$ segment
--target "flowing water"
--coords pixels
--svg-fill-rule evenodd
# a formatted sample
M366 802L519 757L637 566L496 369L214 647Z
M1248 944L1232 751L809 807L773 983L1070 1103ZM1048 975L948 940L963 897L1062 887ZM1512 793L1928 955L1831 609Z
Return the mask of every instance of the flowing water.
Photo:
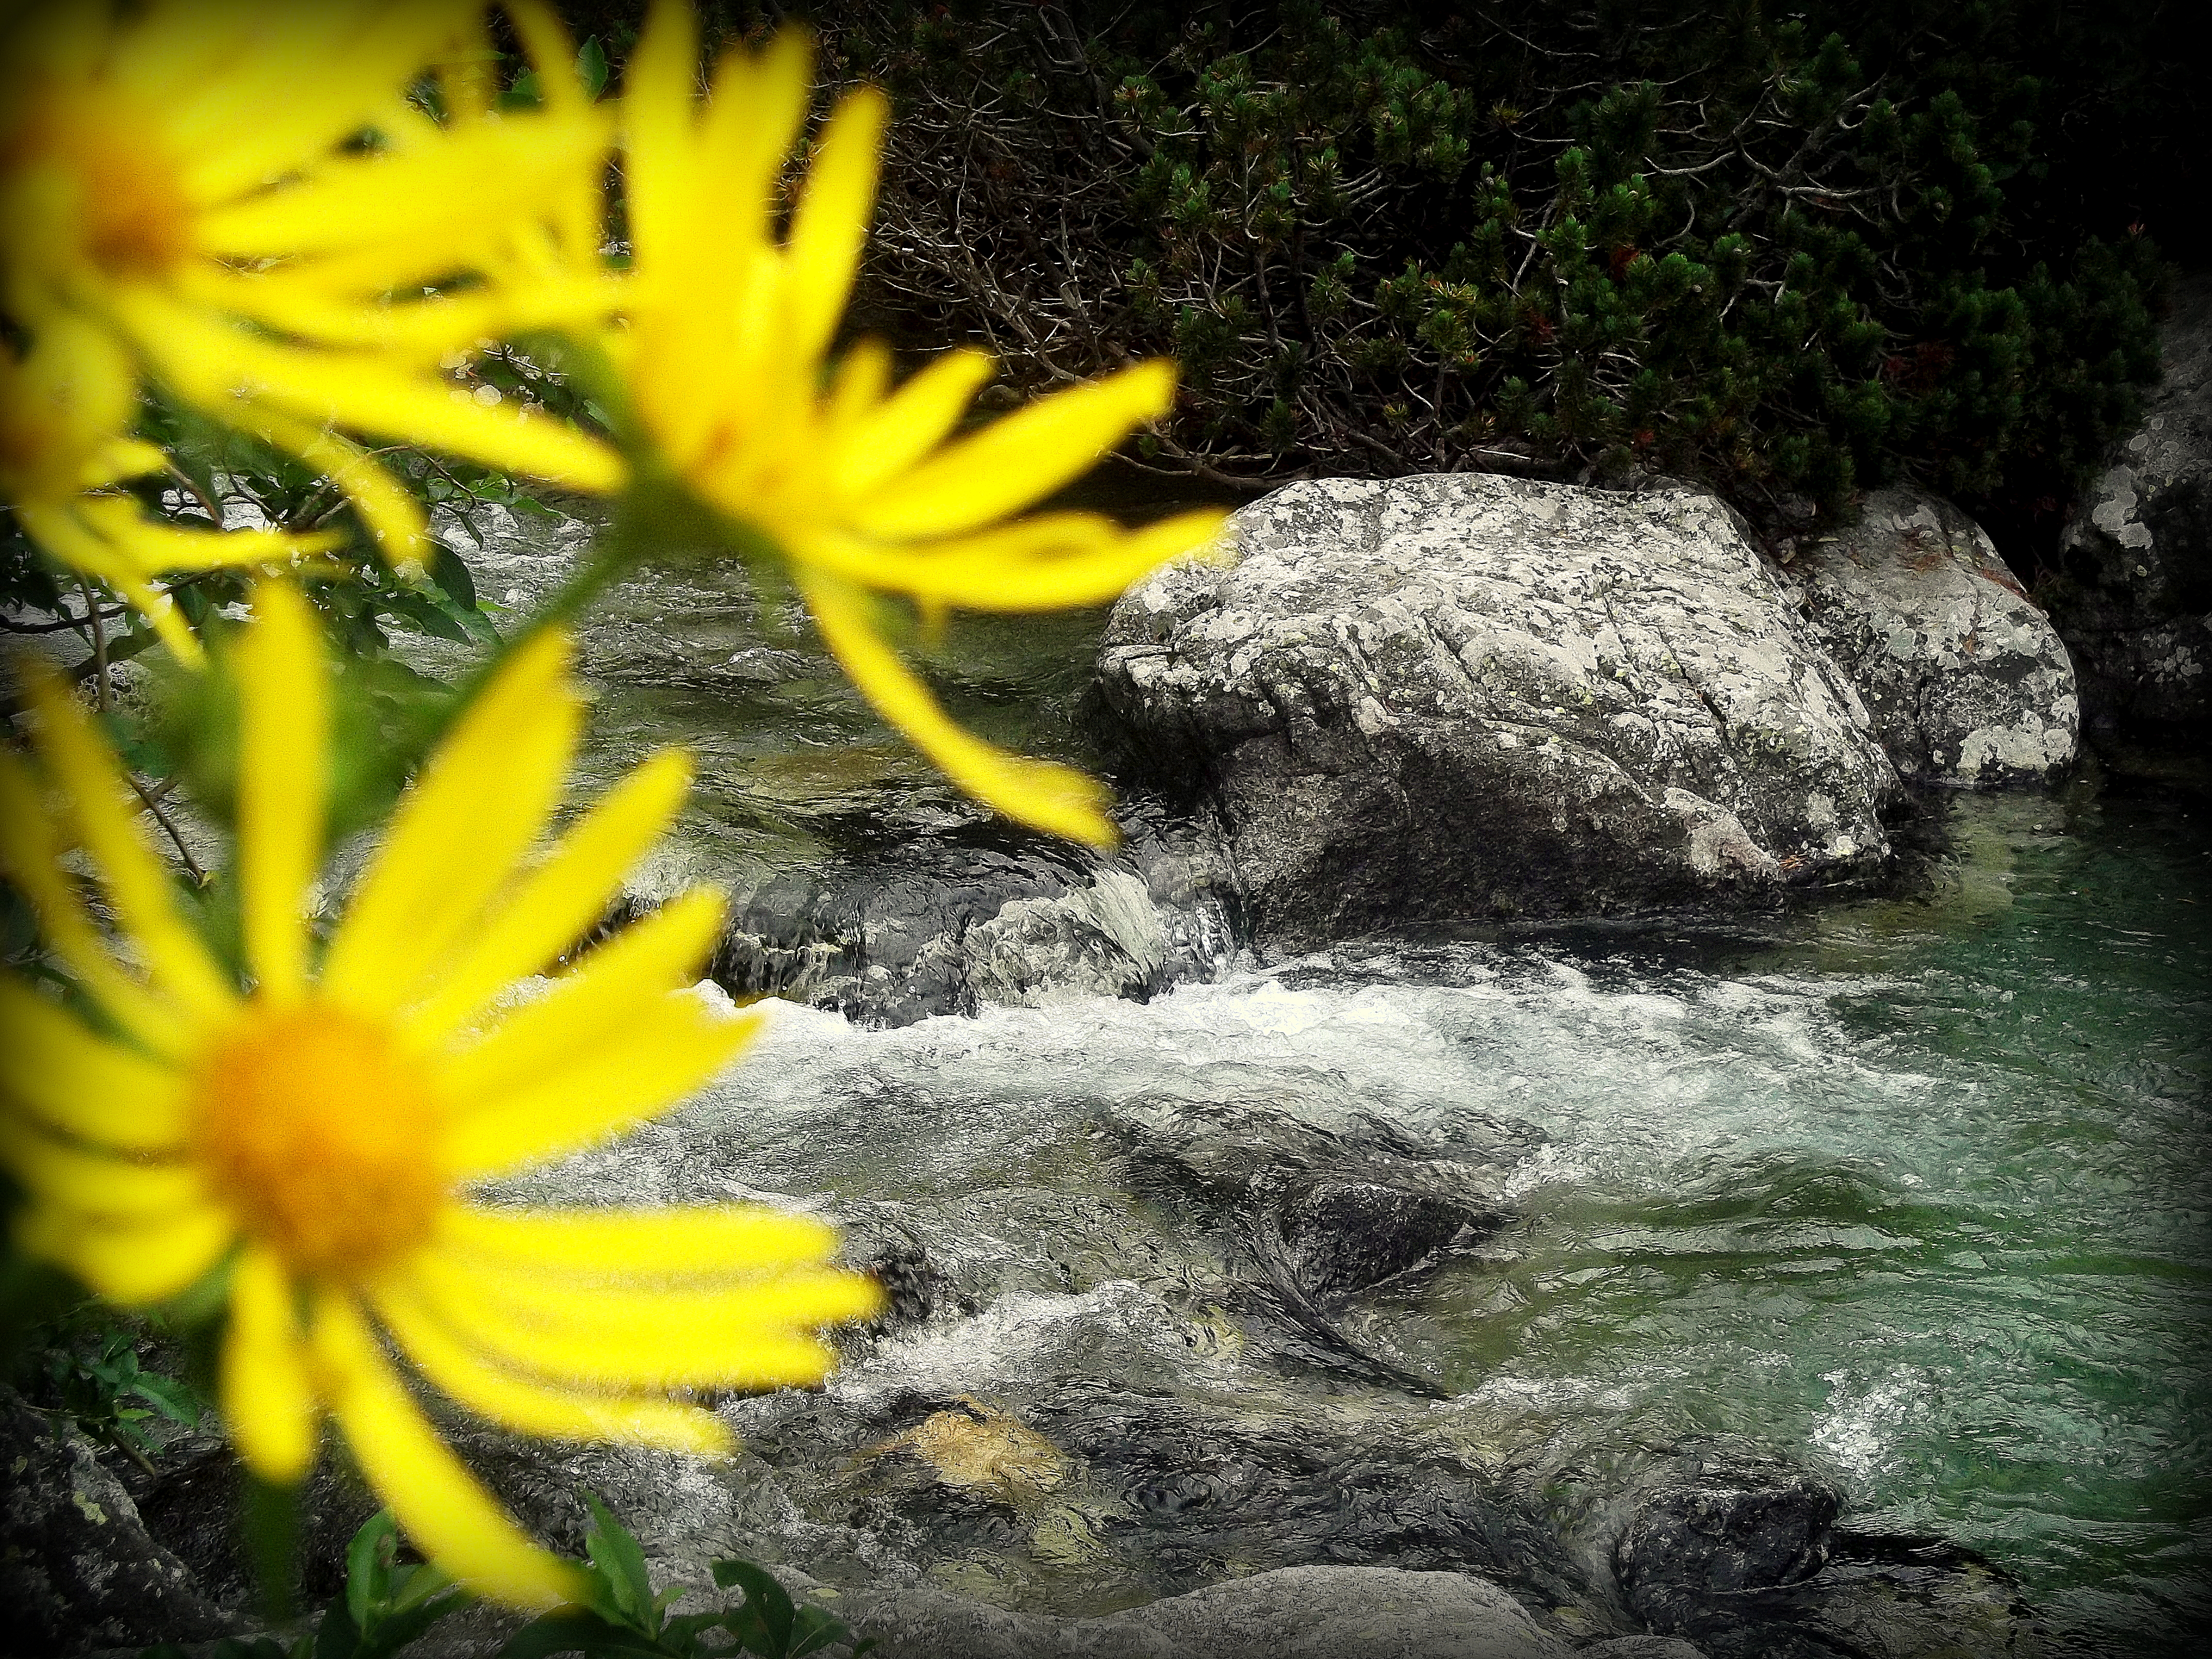
M833 1401L921 1389L1039 1401L1068 1373L1135 1375L1182 1396L1264 1401L1282 1367L1238 1348L1197 1267L1156 1261L1172 1219L1129 1180L1115 1116L1138 1103L1251 1100L1445 1131L1470 1114L1534 1125L1548 1139L1510 1174L1508 1224L1430 1273L1384 1283L1341 1310L1347 1334L1440 1386L1426 1421L1457 1420L1497 1458L1723 1434L1801 1461L1842 1487L1856 1527L1947 1535L2006 1568L2045 1618L2051 1655L2180 1654L2212 1620L2211 1415L2212 809L2198 796L2078 788L2065 796L1960 800L1930 893L1729 930L1357 945L1133 1002L996 1009L882 1031L786 1006L746 1064L635 1150L672 1196L746 1191L822 1201L844 1213L935 1217L932 1254L981 1271L972 1309L890 1337L833 1384ZM644 672L609 697L607 747L624 752L675 704L710 751L702 823L751 860L816 854L858 821L905 832L964 811L890 747L808 761L799 746L850 736L863 717L823 670L762 659L774 697L732 703L721 686ZM1001 733L1073 752L1063 714L1073 638L1008 668Z
M2212 845L2203 810L2140 801L1963 802L1962 871L1937 902L1863 905L1778 930L1775 936L1357 946L1133 1003L993 1011L880 1032L789 1010L757 1056L669 1133L694 1152L707 1133L719 1153L695 1179L961 1215L969 1251L1030 1272L967 1320L890 1343L836 1386L1004 1392L1068 1364L1052 1333L1078 1314L1187 1390L1219 1389L1218 1358L1170 1329L1193 1312L1145 1287L1103 1241L1088 1265L1079 1237L1044 1262L1008 1194L1121 1193L1103 1124L1127 1102L1267 1097L1422 1126L1474 1109L1536 1125L1551 1139L1513 1180L1514 1224L1437 1272L1359 1300L1346 1318L1363 1343L1435 1377L1492 1443L1582 1449L1727 1433L1802 1459L1842 1486L1860 1528L1948 1535L2010 1570L2048 1620L2053 1655L2177 1653L2212 1617L2205 1506L2212 1384L2212 1214L2205 1180L2212 1060ZM1120 1323L1091 1322L1102 1296L1146 1304Z

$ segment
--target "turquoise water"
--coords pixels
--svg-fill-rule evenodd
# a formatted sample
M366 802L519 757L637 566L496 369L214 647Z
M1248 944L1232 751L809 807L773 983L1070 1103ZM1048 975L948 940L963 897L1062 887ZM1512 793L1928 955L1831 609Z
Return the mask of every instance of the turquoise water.
M1855 1525L1942 1534L1979 1549L2016 1575L2047 1619L2052 1655L2180 1653L2212 1625L2212 1186L2207 1179L2212 1115L2212 817L2203 805L2113 799L1962 802L1951 865L1933 900L1845 908L1765 941L1704 940L1518 956L1506 975L1553 1029L1542 1053L1519 1019L1460 1018L1458 1040L1513 1067L1508 1093L1558 1141L1522 1203L1527 1218L1480 1257L1366 1310L1371 1329L1476 1398L1526 1404L1528 1436L1575 1445L1706 1431L1807 1449L1851 1495ZM1465 978L1438 960L1422 978Z
M1257 1346L1221 1348L1186 1290L1205 1242L1140 1247L1109 1121L1127 1103L1268 1100L1315 1121L1350 1112L1445 1129L1470 1112L1535 1122L1550 1140L1511 1180L1512 1222L1472 1254L1347 1309L1347 1333L1443 1385L1422 1429L1538 1472L1619 1449L1724 1433L1808 1465L1842 1487L1856 1528L1944 1536L1981 1551L2014 1577L2044 1618L2052 1659L2187 1653L2211 1622L2212 1217L2206 1173L2212 1057L2212 816L2201 805L2109 795L1960 801L1953 840L1923 896L1724 931L1352 945L1136 1003L1096 1000L860 1030L823 1012L781 1010L756 1054L681 1121L647 1132L635 1154L657 1189L704 1195L732 1170L760 1189L943 1217L941 1245L1018 1287L969 1317L890 1342L830 1388L860 1400L907 1389L1048 1405L1067 1375L1130 1367L1195 1401L1340 1412L1337 1385L1289 1379ZM1030 1234L1030 1212L1088 1216L1075 1243ZM1116 1606L1118 1566L1102 1559L1088 1591ZM1057 1212L1045 1187L1089 1206Z

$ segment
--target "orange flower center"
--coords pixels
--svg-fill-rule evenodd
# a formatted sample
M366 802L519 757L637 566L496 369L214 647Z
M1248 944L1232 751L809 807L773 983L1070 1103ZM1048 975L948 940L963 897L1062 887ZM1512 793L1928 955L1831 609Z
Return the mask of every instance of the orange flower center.
M19 192L27 188L27 222L13 225L9 237L29 261L74 252L110 280L160 278L175 270L193 252L192 216L175 165L148 137L156 123L107 88L57 89L24 112L0 152L0 174L7 175L20 207L27 205Z
M234 1207L244 1231L272 1249L297 1273L328 1279L357 1279L427 1241L448 1191L438 1156L441 1118L426 1067L398 1046L389 1030L337 1008L313 1004L279 1010L258 1009L204 1058L194 1077L195 1129L201 1158L216 1194Z

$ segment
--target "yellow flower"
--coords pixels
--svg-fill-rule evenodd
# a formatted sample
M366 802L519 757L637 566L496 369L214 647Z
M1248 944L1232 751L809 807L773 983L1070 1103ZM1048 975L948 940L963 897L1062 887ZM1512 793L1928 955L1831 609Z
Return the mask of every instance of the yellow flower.
M681 0L657 0L624 76L625 190L635 259L624 330L611 340L638 421L667 468L700 500L765 538L784 556L829 647L880 711L970 793L1035 826L1097 843L1114 839L1101 786L1069 769L1000 752L955 725L876 629L872 592L904 595L929 619L952 607L1019 612L1101 602L1152 567L1206 540L1221 515L1190 513L1133 532L1097 514L1062 511L1006 521L1084 471L1138 425L1168 411L1174 378L1169 363L1147 362L1053 396L965 438L951 436L993 365L977 350L950 351L893 391L888 349L866 342L824 368L871 219L886 106L873 90L847 97L825 128L785 241L775 239L776 178L801 128L809 96L809 54L805 37L788 30L757 60L733 52L717 66L709 106L695 106L696 27Z
M118 346L81 319L64 316L41 331L40 343L23 356L0 341L0 499L12 506L27 534L54 559L108 585L147 617L180 659L195 664L202 659L198 642L155 580L161 574L283 559L328 548L341 539L335 534L295 535L266 529L217 534L189 530L147 518L128 496L93 493L126 478L163 471L167 465L160 449L117 434L127 425L136 399L131 368Z
M658 1113L726 1065L753 1029L677 990L717 935L720 898L696 890L589 952L535 1002L506 1006L507 988L552 957L599 916L621 875L672 817L688 782L679 754L651 757L532 860L570 761L582 714L564 637L549 631L522 647L464 716L404 799L317 969L306 918L322 834L329 680L305 601L267 582L235 662L241 690L236 868L250 989L243 995L174 904L173 884L138 833L113 757L51 675L28 675L40 769L0 752L0 869L36 906L52 950L103 1017L98 1030L22 982L0 977L0 1158L25 1190L18 1241L118 1304L153 1304L227 1271L218 1395L230 1435L248 1467L271 1482L297 1482L314 1461L321 1413L335 1419L368 1480L428 1554L476 1589L521 1607L550 1607L582 1593L572 1569L531 1544L436 1436L385 1352L387 1341L452 1401L524 1433L719 1453L729 1441L717 1418L667 1390L815 1382L831 1363L812 1328L872 1312L880 1297L871 1280L824 1266L833 1234L819 1221L760 1206L526 1211L471 1201L469 1184L575 1151ZM111 949L69 885L75 847L98 876L122 937Z
M562 423L458 398L438 362L485 337L601 313L605 298L590 266L599 233L608 117L586 103L565 67L565 37L535 0L516 0L508 13L544 69L545 107L506 115L491 109L481 8L461 0L149 0L142 6L61 0L21 9L0 31L0 311L38 342L70 319L89 323L188 402L290 453L337 480L395 561L420 556L422 520L409 493L335 428L441 447L494 466L599 490L620 482L612 452ZM449 116L434 121L407 100L410 85L435 67ZM79 329L55 349L88 350Z

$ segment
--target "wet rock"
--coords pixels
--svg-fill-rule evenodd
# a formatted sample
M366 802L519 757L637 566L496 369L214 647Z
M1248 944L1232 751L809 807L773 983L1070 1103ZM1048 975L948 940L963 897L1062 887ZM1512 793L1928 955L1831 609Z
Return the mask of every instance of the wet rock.
M1635 1615L1661 1633L1696 1632L1731 1617L1744 1598L1808 1580L1824 1565L1840 1500L1832 1488L1803 1476L1723 1468L1699 1468L1688 1479L1668 1482L1648 1495L1613 1547L1613 1570Z
M961 1396L950 1406L860 1454L863 1462L905 1465L905 1471L893 1477L894 1486L932 1489L938 1503L988 1504L1015 1509L1033 1507L1071 1480L1071 1465L1056 1447L1016 1419L971 1396Z
M1765 903L1790 884L1863 883L1885 871L1891 855L1881 819L1901 789L1859 700L1721 503L1686 489L1626 495L1494 477L1458 476L1293 483L1236 515L1230 562L1181 564L1158 572L1118 602L1099 648L1100 696L1139 760L1182 780L1218 813L1257 936L1285 947L1417 923L1646 912L1682 905Z
M1128 855L1109 860L1036 842L1016 845L988 828L974 835L927 838L838 862L787 870L734 894L733 914L709 966L710 975L736 997L773 995L839 1011L860 1022L887 1026L996 1005L1040 1006L1106 996L1143 1000L1176 981L1218 975L1234 951L1225 915L1188 842L1189 830L1133 838ZM653 907L701 876L678 848L632 878L616 923Z
M1509 1172L1542 1145L1540 1131L1468 1112L1425 1134L1358 1111L1328 1115L1270 1102L1154 1100L1127 1103L1109 1115L1140 1171L1150 1168L1195 1189L1225 1216L1246 1256L1273 1288L1278 1310L1331 1355L1351 1358L1376 1379L1430 1395L1440 1392L1438 1384L1347 1334L1340 1317L1352 1297L1435 1262L1495 1231L1508 1218L1502 1199Z
M1838 534L1801 544L1789 568L1809 605L1812 624L1860 694L1883 746L1902 775L1916 781L1980 788L2048 783L2074 762L2081 715L2073 667L2056 630L2017 582L1982 528L1948 502L1913 489L1891 489L1868 496L1859 521Z
M1828 1561L1797 1592L1799 1628L1845 1656L1869 1653L1909 1659L2039 1659L2043 1645L2039 1622L2014 1583L1978 1554L1940 1539L1863 1534L1840 1528L1833 1534ZM1729 1652L1749 1655L1761 1650L1740 1640L1730 1648L1716 1648L1716 1659Z
M2040 1627L2014 1584L1976 1554L1942 1540L1865 1533L1837 1525L1841 1499L1830 1484L1784 1461L1732 1445L1711 1444L1646 1453L1607 1453L1603 1468L1549 1472L1540 1483L1568 1553L1591 1584L1613 1583L1618 1613L1657 1635L1686 1638L1712 1659L1977 1659L2038 1653Z
M1026 1419L1078 1464L1096 1504L1100 1550L1129 1564L1131 1583L1181 1590L1257 1568L1331 1561L1482 1573L1542 1607L1583 1604L1589 1599L1555 1535L1534 1506L1510 1494L1469 1449L1387 1430L1388 1410L1364 1432L1356 1407L1340 1405L1341 1425L1209 1406L1152 1391L1102 1387L1072 1379L1025 1407Z
M4 1473L4 1495L0 1495L0 1606L11 1623L10 1651L58 1654L169 1640L205 1640L231 1633L238 1627L224 1611L204 1594L182 1561L149 1534L131 1497L83 1438L70 1429L60 1431L11 1392L0 1395L0 1473Z
M1391 1659L1567 1659L1569 1644L1545 1631L1502 1589L1468 1575L1364 1566L1305 1565L1257 1573L1103 1617L1066 1620L1006 1612L919 1584L848 1599L839 1610L858 1631L878 1638L884 1659L1182 1659L1196 1653L1218 1659L1340 1659L1348 1655L1391 1656Z
M2109 736L2135 727L2200 729L2212 708L2212 276L2199 275L2177 284L2171 314L2161 332L2164 381L2147 398L2144 420L2116 447L2106 470L2077 500L2062 538L2058 574L2038 584L2037 593L2069 647L2081 682L2085 718L2092 732Z

